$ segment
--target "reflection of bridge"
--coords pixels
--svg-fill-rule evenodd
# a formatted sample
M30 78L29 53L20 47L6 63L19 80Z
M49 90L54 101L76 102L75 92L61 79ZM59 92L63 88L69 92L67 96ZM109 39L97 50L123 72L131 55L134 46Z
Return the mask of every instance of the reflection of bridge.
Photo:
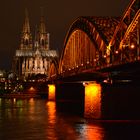
M101 71L106 71L115 70L112 68L124 68L122 67L128 64L128 66L126 69L130 66L131 68L131 63L135 64L140 62L140 10L139 6L140 4L139 0L132 0L121 18L111 17L80 17L73 22L68 32L64 42L64 45L59 62L53 61L50 68L49 79L56 79L59 77L65 78L66 77L77 75L84 73L90 73L95 74Z

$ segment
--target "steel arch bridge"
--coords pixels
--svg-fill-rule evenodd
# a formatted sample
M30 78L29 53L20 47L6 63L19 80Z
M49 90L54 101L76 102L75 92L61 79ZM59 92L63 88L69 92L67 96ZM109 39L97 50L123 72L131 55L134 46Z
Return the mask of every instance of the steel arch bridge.
M50 80L54 80L56 78L58 74L58 70L59 64L58 63L58 59L52 59L52 60L50 64L49 75L48 76Z
M140 60L140 0L132 0L125 11L121 18L115 17L94 17L90 16L86 17L80 17L73 22L68 31L65 39L64 44L59 63L57 74L65 77L79 73L90 71L94 71L105 68L110 67L114 65L118 65L138 61ZM53 72L49 74L53 76L56 71L52 70ZM56 69L56 65L53 65L52 69Z

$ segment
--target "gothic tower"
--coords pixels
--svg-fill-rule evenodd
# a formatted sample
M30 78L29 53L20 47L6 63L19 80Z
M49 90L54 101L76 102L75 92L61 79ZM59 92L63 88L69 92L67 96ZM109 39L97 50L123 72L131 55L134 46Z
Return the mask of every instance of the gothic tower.
M20 46L17 51L16 49L15 62L15 66L14 70L17 75L21 78L25 79L38 74L43 74L47 76L48 76L49 69L51 60L57 57L57 54L55 50L50 50L49 45L49 34L46 30L45 19L43 14L43 10L41 13L41 16L38 28L36 26L35 30L35 34L33 40L32 37L31 31L30 29L29 18L27 10L25 10L25 18L24 22L21 37L21 41Z
M47 33L46 29L45 20L43 12L43 9L41 9L41 16L40 21L38 34L39 40L38 39L39 45L41 50L49 50L49 33Z
M23 29L21 35L21 40L20 49L32 49L33 46L32 41L32 35L31 34L29 21L28 12L26 8L25 13L25 18L23 26Z

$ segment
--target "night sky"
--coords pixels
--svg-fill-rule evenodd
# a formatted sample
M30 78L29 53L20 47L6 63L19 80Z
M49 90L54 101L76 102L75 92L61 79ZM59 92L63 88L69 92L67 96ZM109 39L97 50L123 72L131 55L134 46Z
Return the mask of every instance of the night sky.
M46 24L48 32L50 32L50 46L52 49L56 49L61 50L61 49L63 45L64 38L71 24L77 17L82 16L121 16L122 14L125 10L130 0L68 0L15 0L4 0L6 1L1 1L0 8L0 63L0 69L5 69L10 70L13 57L15 54L15 50L19 48L20 42L20 36L24 19L24 15L25 9L26 7L28 9L30 21L31 29L33 32L35 27L39 22L40 16L40 7L44 7L44 12L46 19Z

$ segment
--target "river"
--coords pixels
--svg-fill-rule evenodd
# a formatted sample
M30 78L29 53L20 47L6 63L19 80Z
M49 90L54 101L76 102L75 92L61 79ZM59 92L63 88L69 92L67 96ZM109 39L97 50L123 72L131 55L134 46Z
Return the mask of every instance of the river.
M140 121L126 120L100 120L86 119L81 115L74 113L70 110L64 111L61 109L61 105L57 108L57 104L63 104L61 103L57 103L52 101L48 101L45 99L30 98L24 99L15 99L17 98L8 99L0 98L0 140L129 140L140 139L139 131L140 129Z

